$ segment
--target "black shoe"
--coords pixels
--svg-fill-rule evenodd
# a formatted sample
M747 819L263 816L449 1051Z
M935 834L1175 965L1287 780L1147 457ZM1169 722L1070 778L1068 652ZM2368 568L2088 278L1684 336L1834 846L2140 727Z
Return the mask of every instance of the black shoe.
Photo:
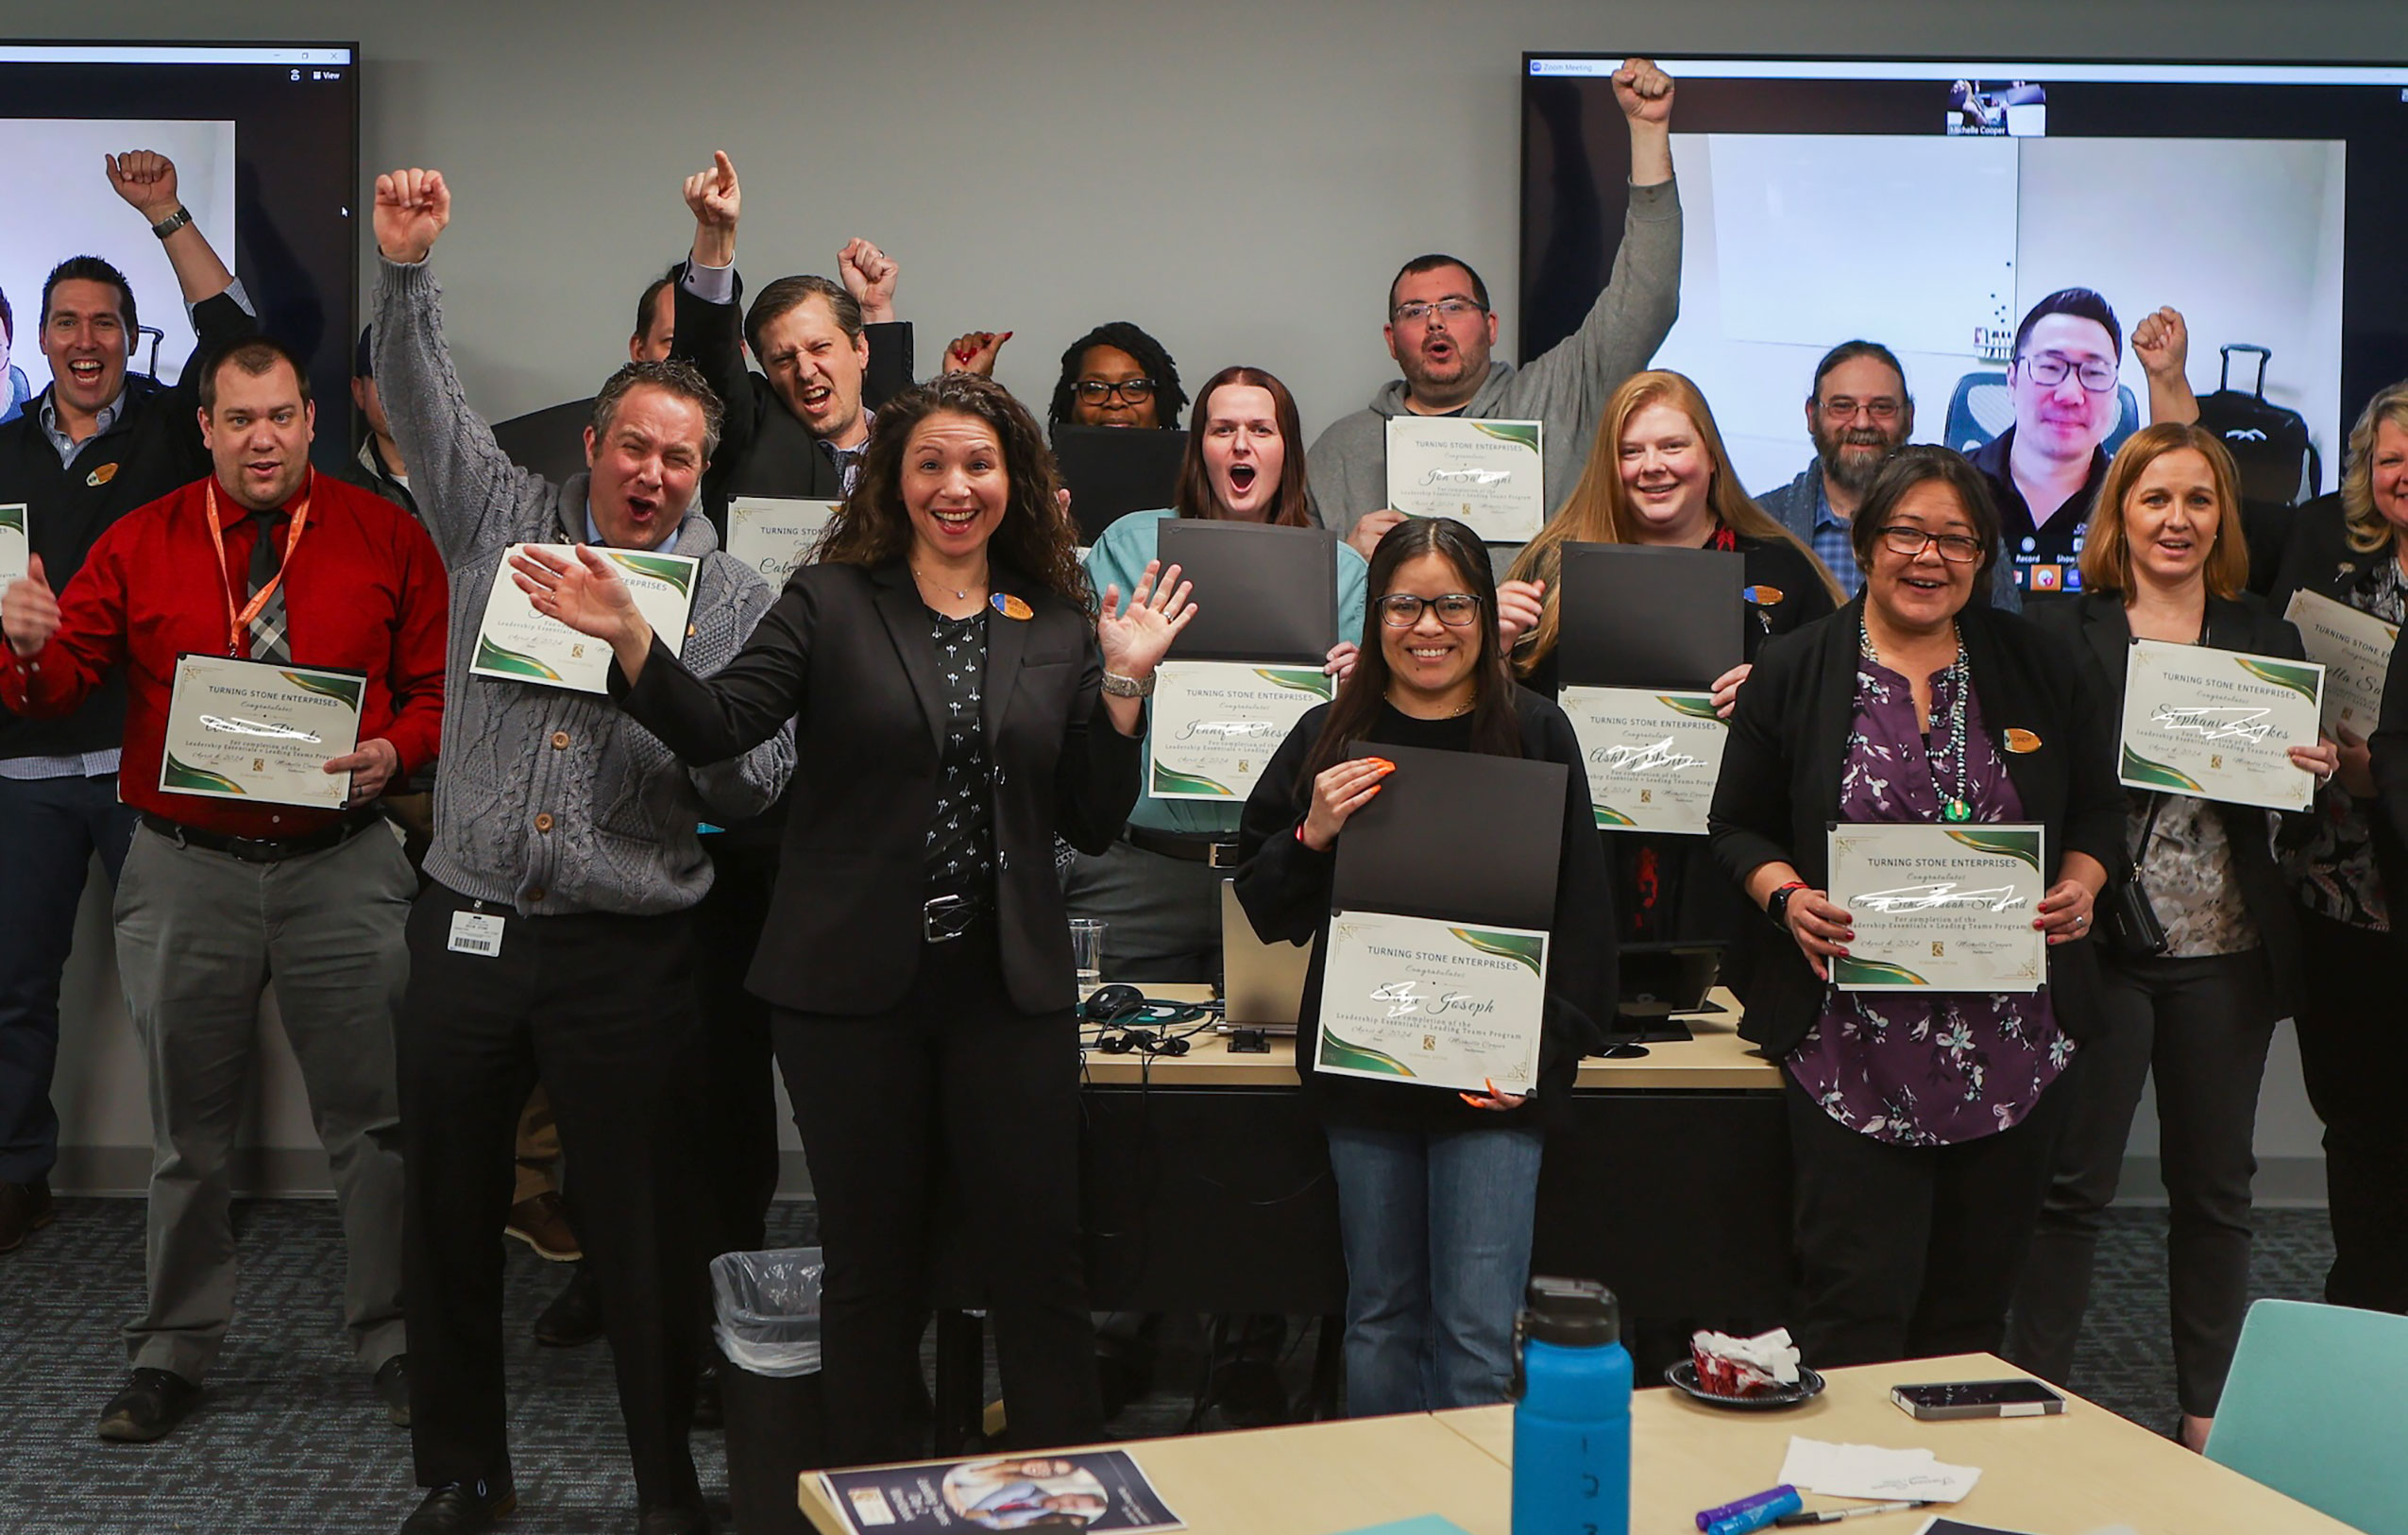
M550 1304L534 1323L534 1336L540 1344L554 1347L574 1347L591 1342L602 1337L603 1325L598 1287L588 1264L580 1263L567 1287Z
M720 1377L716 1366L705 1364L701 1369L698 1376L692 1423L696 1428L720 1429L724 1427L724 1408Z
M713 1526L708 1514L704 1509L683 1507L653 1507L641 1509L637 1527L638 1535L713 1535Z
M55 1217L55 1205L45 1179L23 1183L0 1183L0 1254L11 1252L22 1245L29 1233L50 1223Z
M201 1387L169 1371L150 1368L135 1368L128 1385L107 1404L97 1426L98 1437L110 1441L149 1442L167 1435L192 1409L203 1395Z
M1224 1419L1233 1427L1249 1428L1271 1426L1290 1422L1291 1412L1286 1391L1270 1361L1243 1357L1229 1360L1213 1370L1209 1395Z
M453 1482L432 1491L403 1525L399 1535L442 1535L489 1530L498 1519L516 1509L515 1492L507 1483L497 1486L481 1480L475 1483Z
M378 1369L374 1377L375 1390L385 1406L391 1424L405 1428L411 1425L411 1410L406 1355L396 1355Z

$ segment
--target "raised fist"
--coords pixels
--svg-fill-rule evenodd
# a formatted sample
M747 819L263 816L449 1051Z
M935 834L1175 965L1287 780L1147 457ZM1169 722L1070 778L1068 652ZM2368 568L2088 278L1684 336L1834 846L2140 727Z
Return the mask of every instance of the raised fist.
M2187 326L2180 313L2169 306L2162 307L2142 318L2130 332L2130 349L2147 375L2154 377L2179 376L2186 372L2188 345Z
M389 260L403 265L423 261L448 224L450 214L450 196L440 171L410 167L379 176L376 182L373 225L379 249Z
M731 161L724 151L715 151L713 166L686 178L683 196L700 227L733 230L739 221L741 197L740 187Z
M1650 60L1632 57L1612 77L1617 103L1630 122L1661 125L1668 124L1674 94L1674 80Z
M170 159L154 151L131 150L104 158L110 182L118 195L154 225L171 215L180 205L176 167Z
M838 257L839 275L845 288L860 305L865 322L880 324L893 319L893 297L900 265L870 241L856 237L849 240Z
M973 373L992 379L1001 347L1015 333L1009 331L1000 333L981 331L965 333L950 343L945 351L943 371L947 373Z

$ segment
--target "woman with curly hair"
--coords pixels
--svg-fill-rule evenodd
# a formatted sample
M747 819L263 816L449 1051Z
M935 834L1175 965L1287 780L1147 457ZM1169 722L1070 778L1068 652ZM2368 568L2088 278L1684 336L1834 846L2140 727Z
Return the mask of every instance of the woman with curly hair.
M797 571L739 656L709 679L696 679L648 625L605 561L521 560L518 569L537 608L613 647L612 696L671 751L696 764L726 759L794 717L805 739L777 888L749 983L772 1005L778 1053L815 1179L825 1254L823 1371L836 1463L910 1458L908 1390L938 1251L939 1190L950 1182L962 1197L943 1205L972 1226L958 1249L981 1255L1018 1447L1083 1442L1101 1437L1092 1338L1077 1238L1078 1051L1067 918L1049 853L1056 834L1091 852L1109 845L1137 795L1144 704L1156 665L1191 610L1176 576L1148 566L1128 597L1108 588L1096 615L1056 496L1058 482L1037 422L998 384L953 374L897 397L878 416L859 480L811 564Z

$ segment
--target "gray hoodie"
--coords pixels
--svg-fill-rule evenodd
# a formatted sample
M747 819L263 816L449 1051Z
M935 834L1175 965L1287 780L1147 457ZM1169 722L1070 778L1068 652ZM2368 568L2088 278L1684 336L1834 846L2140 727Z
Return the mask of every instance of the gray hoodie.
M1609 281L1577 332L1521 369L1505 361L1492 361L1490 375L1462 414L1480 418L1535 418L1545 422L1545 469L1551 516L1569 495L1586 460L1603 406L1623 379L1645 367L1677 317L1683 225L1675 181L1630 189L1625 227ZM1384 437L1386 419L1405 413L1406 382L1398 378L1382 386L1366 408L1331 422L1309 451L1309 480L1322 521L1345 534L1362 516L1387 505Z

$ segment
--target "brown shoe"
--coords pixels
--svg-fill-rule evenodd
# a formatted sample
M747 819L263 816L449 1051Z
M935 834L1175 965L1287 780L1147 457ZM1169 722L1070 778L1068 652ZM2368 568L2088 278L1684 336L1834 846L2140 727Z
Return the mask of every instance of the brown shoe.
M55 1206L46 1181L39 1179L28 1183L0 1183L0 1254L10 1252L22 1245L30 1232L51 1223L55 1217Z
M523 1241L540 1257L556 1262L574 1262L583 1257L582 1248L568 1220L560 1195L547 1191L512 1205L504 1231L508 1236Z

